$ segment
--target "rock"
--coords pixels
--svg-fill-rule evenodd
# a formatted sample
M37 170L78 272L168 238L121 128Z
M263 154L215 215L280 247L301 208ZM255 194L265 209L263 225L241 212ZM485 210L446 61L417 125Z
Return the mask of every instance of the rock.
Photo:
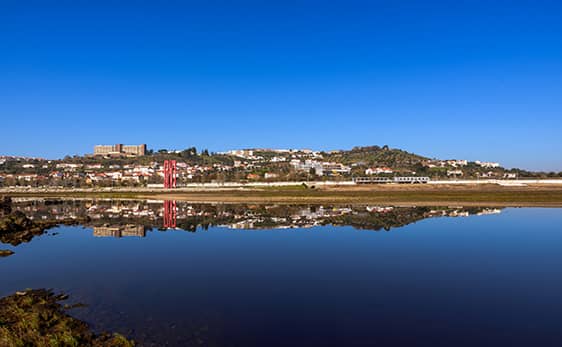
M70 316L59 302L61 298L67 298L65 294L55 295L52 291L44 289L19 291L12 295L0 299L0 344L8 346L81 346L104 347L134 347L134 342L119 334L103 333L95 334L86 323Z
M6 257L14 254L14 252L10 250L0 250L0 257Z

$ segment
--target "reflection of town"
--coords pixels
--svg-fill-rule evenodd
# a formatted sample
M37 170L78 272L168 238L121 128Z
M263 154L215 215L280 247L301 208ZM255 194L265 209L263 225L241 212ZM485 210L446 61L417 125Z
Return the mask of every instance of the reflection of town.
M14 208L23 212L30 218L36 220L59 220L78 219L83 226L93 228L93 235L99 237L125 237L130 236L145 237L147 232L153 230L180 229L189 231L206 230L212 226L224 227L231 229L276 229L307 228L324 225L351 226L358 229L373 230L388 230L428 218L441 217L464 217L475 215L498 214L501 209L473 207L403 207L358 205L342 206L316 205L262 205L240 204L196 204L172 201L92 200L77 200L42 199L36 200L14 199Z

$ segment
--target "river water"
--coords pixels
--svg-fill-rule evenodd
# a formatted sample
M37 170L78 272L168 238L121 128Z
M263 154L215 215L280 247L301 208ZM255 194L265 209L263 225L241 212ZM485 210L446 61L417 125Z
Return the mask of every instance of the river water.
M89 322L95 330L116 331L134 339L142 346L473 346L562 346L562 210L537 208L497 208L356 206L210 205L155 201L67 200L14 201L14 208L37 220L77 218L79 225L54 227L33 238L0 244L0 249L12 249L16 254L0 260L0 296L26 288L49 288L70 294L69 302L82 302L86 307L71 309L71 315Z

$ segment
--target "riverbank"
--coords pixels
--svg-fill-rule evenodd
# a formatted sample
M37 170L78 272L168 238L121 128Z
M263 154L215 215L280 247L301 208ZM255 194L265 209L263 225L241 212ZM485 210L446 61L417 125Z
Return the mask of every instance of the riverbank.
M50 190L45 188L13 191L8 194L13 197L113 198L133 199L175 200L204 203L275 203L302 204L317 203L348 204L352 203L371 204L389 204L403 206L461 205L466 206L527 206L562 207L562 185L554 184L512 185L484 184L475 184L405 185L392 184L378 185L353 185L317 186L304 184L299 186L269 187L209 188L205 189L194 188L160 189L133 188L97 189L60 189Z
M350 203L373 204L386 204L402 206L430 206L441 205L486 206L531 206L562 207L562 187L550 187L538 186L530 187L485 185L473 186L441 186L419 185L386 185L382 186L363 186L297 189L263 189L241 190L226 192L209 191L205 192L167 192L160 194L143 195L142 198L152 198L199 202L262 203Z

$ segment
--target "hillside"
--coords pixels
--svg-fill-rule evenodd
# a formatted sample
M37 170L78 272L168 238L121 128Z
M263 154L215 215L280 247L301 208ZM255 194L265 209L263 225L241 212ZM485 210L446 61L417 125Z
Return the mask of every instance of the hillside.
M430 160L428 158L399 149L393 149L386 146L381 147L377 146L368 146L366 147L355 147L350 150L343 150L329 153L324 156L325 160L329 161L340 162L347 165L358 164L368 166L386 166L398 169L410 169L426 160Z
M433 179L470 179L491 178L562 177L562 173L540 173L514 169L507 170L498 163L449 159L432 159L400 149L376 146L353 147L349 150L317 151L306 149L249 149L233 150L222 153L211 153L207 150L199 151L193 147L180 151L150 150L143 156L70 156L57 160L15 157L0 157L0 186L33 186L82 187L147 186L153 184L162 184L164 178L163 165L165 160L175 160L177 165L177 182L179 186L191 183L218 182L291 181L328 180L351 180L355 177L372 176L392 177L397 176L421 176Z

